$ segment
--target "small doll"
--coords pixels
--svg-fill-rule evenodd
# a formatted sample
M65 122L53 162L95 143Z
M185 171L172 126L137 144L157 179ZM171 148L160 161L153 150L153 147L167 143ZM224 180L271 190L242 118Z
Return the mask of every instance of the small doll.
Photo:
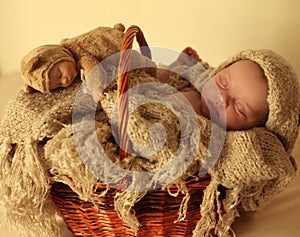
M100 27L75 37L62 40L59 44L47 45L43 45L35 48L28 53L22 58L20 66L21 70L21 74L24 80L25 86L24 90L29 93L35 91L39 91L43 93L50 93L50 91L59 87L69 87L77 76L79 71L83 69L85 77L93 70L94 78L87 82L89 88L92 89L92 93L95 100L98 100L101 95L101 89L99 85L99 80L93 80L96 78L105 78L106 73L105 71L99 62L108 57L120 51L125 28L123 24L116 24L113 28L107 27Z

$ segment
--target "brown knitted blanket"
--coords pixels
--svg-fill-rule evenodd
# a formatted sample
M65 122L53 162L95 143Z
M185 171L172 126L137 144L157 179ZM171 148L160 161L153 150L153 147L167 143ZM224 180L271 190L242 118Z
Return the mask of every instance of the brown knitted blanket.
M196 180L200 166L207 167L211 176L211 182L205 191L201 208L202 217L194 231L194 236L209 236L210 229L215 229L219 237L229 235L234 218L239 215L237 209L239 205L247 211L254 211L263 206L288 185L295 174L296 167L277 137L264 128L255 128L247 131L225 132L225 140L219 157L212 165L208 159L211 154L209 147L211 139L218 140L218 133L212 133L212 129L221 129L199 115L191 116L191 111L178 110L185 105L179 103L162 105L153 101L139 106L140 99L132 101L131 107L139 107L131 113L128 124L135 153L120 163L117 156L118 150L111 124L114 114L116 84L112 84L105 100L97 107L90 96L83 97L77 102L78 92L81 87L81 81L75 81L71 87L57 90L48 95L39 93L27 94L21 91L16 96L8 105L1 121L0 150L0 204L5 211L6 219L17 229L26 236L60 236L56 217L59 213L50 197L51 185L55 182L62 182L70 186L84 201L99 202L99 197L93 193L93 185L100 180L111 184L127 176L127 172L117 172L116 166L128 171L144 171L161 170L152 175L141 175L138 179L134 179L128 189L117 194L115 198L115 207L121 218L133 229L138 229L139 225L130 207L146 194L145 183L149 191L158 182L165 188L175 183L186 195L179 212L179 220L185 217L186 201L189 195L185 180L192 178ZM136 93L147 99L147 92L154 98L161 98L162 91L157 86L157 80L142 70L131 73L131 87L148 82L147 87L139 87ZM165 141L162 145L159 138L151 140L160 128L152 125L159 124L164 127ZM220 202L218 185L226 187L226 198ZM164 94L165 101L174 101L174 92ZM176 158L177 164L166 169L161 169ZM172 84L178 88L178 76L173 75ZM101 159L99 160L88 160L88 152ZM178 167L183 167L182 172L178 174ZM190 119L195 116L196 120Z

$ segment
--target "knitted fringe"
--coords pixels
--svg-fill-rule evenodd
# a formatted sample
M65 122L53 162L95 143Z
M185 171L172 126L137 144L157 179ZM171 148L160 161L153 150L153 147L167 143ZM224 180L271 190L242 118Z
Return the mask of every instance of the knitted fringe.
M126 192L121 192L116 194L114 199L114 203L115 209L117 212L120 218L132 229L136 231L139 229L140 225L136 217L135 212L133 209L133 206L146 195L146 192L134 193L124 191Z
M221 202L219 197L221 192L218 189L220 182L212 179L211 182L205 190L200 210L202 217L198 222L193 232L193 237L213 237L216 235L220 237L232 236L236 236L234 232L231 227L231 225L234 221L235 217L239 216L237 209L240 200L239 195L239 189L227 190L226 193L226 198Z
M182 200L178 211L178 218L173 222L176 223L185 220L187 212L188 206L188 202L190 198L190 195L187 187L183 180L180 184L177 184L178 189L176 193L175 194L171 193L169 188L170 186L168 188L168 193L172 196L177 197L180 192L185 195Z
M49 189L50 191L49 179L45 173L45 169L40 162L41 158L38 145L30 142L22 144L11 144L8 140L1 142L0 149L1 149L0 166L1 171L0 176L1 181L0 186L1 205L4 210L5 220L23 236L36 236L47 237L51 236L55 237L60 236L59 229L56 218L58 211L51 199L49 197Z

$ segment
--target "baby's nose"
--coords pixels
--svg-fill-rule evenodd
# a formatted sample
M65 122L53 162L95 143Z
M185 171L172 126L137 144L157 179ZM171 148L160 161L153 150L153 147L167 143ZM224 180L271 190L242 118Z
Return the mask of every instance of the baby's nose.
M230 101L228 97L226 96L224 96L223 98L222 96L223 104L225 108L229 106L230 102L228 101Z
M69 82L70 82L70 78L67 76L63 77L63 78L61 82L62 87L64 87L68 86Z
M68 84L72 79L71 75L66 75L66 80Z

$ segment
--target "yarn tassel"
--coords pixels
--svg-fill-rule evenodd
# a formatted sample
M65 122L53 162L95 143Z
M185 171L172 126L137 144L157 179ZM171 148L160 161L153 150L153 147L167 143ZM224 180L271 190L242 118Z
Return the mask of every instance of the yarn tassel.
M135 215L135 211L133 210L133 206L146 195L146 192L140 192L142 193L134 192L129 192L123 191L125 192L120 192L115 195L114 203L115 207L115 209L121 219L132 229L137 232L140 226L140 225Z
M226 193L226 199L224 199L222 203L222 207L225 209L221 211L221 207L218 207L218 213L219 219L216 228L218 236L231 236L235 237L236 235L232 229L231 226L234 221L235 217L239 216L239 214L237 210L237 207L240 202L240 190L236 189L231 189L233 190L227 190Z
M178 218L173 222L176 223L185 220L187 212L188 207L188 203L190 199L190 196L188 188L184 182L182 181L184 180L180 180L180 183L175 183L175 184L177 187L177 191L176 193L172 193L170 189L174 184L172 184L168 185L167 190L170 196L176 197L181 193L185 195L182 199L178 212Z
M218 192L218 187L219 183L215 180L211 180L211 182L204 191L204 193L202 203L200 207L201 216L202 216L200 220L198 222L193 232L193 237L212 237L215 235L210 231L213 231L217 223L217 218L215 210L216 206L215 207L215 203L217 203L218 210L220 205L218 198L220 194L219 190ZM216 212L219 213L219 210Z
M49 198L49 193L50 187L48 178L45 173L46 168L41 165L38 144L27 143L23 144L12 144L7 141L3 141L0 146L1 151L0 164L1 173L0 174L0 194L1 198L0 203L4 211L4 215L7 222L22 235L26 236L53 237L59 236L59 228L55 218L57 210L52 202Z
M226 190L226 198L221 202L219 198L220 192L218 189L220 182L213 179L205 190L201 206L201 218L198 222L196 227L193 232L193 237L212 237L216 235L220 237L236 236L234 232L231 227L231 225L234 221L235 217L239 216L237 209L238 204L240 203L240 199L239 195L240 191L238 189Z

